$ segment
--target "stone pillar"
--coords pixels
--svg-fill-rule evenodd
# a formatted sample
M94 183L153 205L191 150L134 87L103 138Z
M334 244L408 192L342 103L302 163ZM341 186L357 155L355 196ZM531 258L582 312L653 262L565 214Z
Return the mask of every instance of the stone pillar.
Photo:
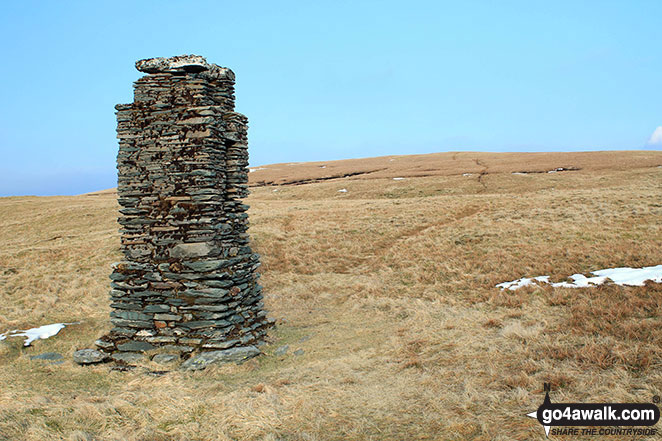
M111 321L115 327L95 344L118 362L130 364L155 354L163 359L179 356L193 367L218 359L239 359L258 354L257 345L263 342L267 329L273 322L266 317L258 278L259 256L249 246L247 206L240 201L247 196L247 117L234 111L234 73L229 69L210 64L202 57L191 55L136 61L136 69L147 74L134 83L134 103L117 106L119 153L117 158L121 243L124 260L115 264L111 276Z

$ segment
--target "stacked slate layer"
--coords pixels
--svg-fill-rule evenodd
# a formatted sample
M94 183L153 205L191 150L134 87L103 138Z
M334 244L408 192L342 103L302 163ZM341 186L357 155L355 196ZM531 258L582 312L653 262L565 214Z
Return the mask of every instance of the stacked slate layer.
M210 63L197 56L139 60L136 69L149 74L134 82L134 103L117 106L119 153L117 158L121 243L124 260L114 265L111 277L111 321L115 327L95 344L119 362L130 362L146 357L145 352L171 352L186 358L200 352L252 347L262 342L272 322L263 309L261 287L258 283L259 256L249 246L247 206L240 201L247 196L247 117L234 111L234 72Z

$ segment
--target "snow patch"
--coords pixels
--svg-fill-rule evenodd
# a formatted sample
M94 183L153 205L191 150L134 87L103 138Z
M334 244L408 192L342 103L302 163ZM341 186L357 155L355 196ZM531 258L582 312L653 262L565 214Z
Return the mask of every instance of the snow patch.
M348 190L344 188L339 190L338 191L338 192L343 193L347 193Z
M265 170L267 169L262 167L258 167L256 168L249 168L248 172L250 173L253 172L260 170Z
M24 347L30 346L33 341L40 339L47 339L58 334L61 329L68 325L76 324L78 323L56 323L54 324L46 325L39 327L26 330L17 330L9 331L3 334L0 334L0 341L4 340L8 337L15 337L20 336L25 337Z
M401 180L405 180L405 178L403 177L394 177L393 180L397 181Z
M462 176L469 177L467 176L472 176L472 173L463 173Z
M564 282L552 283L552 287L578 288L582 288L600 285L606 282L607 278L605 277L592 277L588 278L581 274L574 274L569 277L573 282Z
M569 277L570 281L550 283L549 276L540 276L532 278L528 278L524 277L510 282L505 282L495 285L501 289L516 290L522 287L532 285L537 285L537 282L550 284L554 287L571 288L582 288L598 286L610 281L618 285L637 286L644 286L645 282L649 280L656 283L662 283L662 265L639 268L622 267L605 269L591 272L595 277L587 277L582 274L574 274Z
M662 283L662 265L640 268L630 268L626 267L607 269L592 272L594 274L610 279L615 283L620 285L643 286L645 281L650 280L656 283Z
M496 285L502 289L516 290L522 287L537 284L534 282L538 281L546 283L549 283L549 276L541 276L533 278L526 278L526 277L509 282L504 282L500 284Z

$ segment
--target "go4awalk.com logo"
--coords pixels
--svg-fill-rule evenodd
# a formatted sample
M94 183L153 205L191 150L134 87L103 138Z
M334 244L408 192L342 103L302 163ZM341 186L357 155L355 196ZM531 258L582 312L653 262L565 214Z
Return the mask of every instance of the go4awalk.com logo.
M532 418L536 418L544 428L546 436L553 435L590 435L647 436L654 436L658 433L658 429L652 427L659 421L660 411L657 405L653 403L552 403L549 396L550 388L549 383L544 383L544 389L546 394L542 405L535 411L526 415ZM661 400L656 396L653 401L657 403Z

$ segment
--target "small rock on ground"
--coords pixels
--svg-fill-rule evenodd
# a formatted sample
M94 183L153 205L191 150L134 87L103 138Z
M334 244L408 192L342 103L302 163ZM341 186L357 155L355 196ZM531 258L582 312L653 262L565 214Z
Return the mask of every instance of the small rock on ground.
M63 359L63 357L61 354L53 352L48 352L37 355L31 356L30 355L30 359L37 360L41 360L54 361Z
M104 361L108 359L108 355L100 351L93 349L82 349L74 352L73 357L75 363L82 365L86 365L99 363Z
M276 356L280 356L284 355L288 352L289 348L289 345L284 345L277 348L274 353Z
M293 352L293 354L296 356L300 356L304 354L304 350L302 349L298 349Z

